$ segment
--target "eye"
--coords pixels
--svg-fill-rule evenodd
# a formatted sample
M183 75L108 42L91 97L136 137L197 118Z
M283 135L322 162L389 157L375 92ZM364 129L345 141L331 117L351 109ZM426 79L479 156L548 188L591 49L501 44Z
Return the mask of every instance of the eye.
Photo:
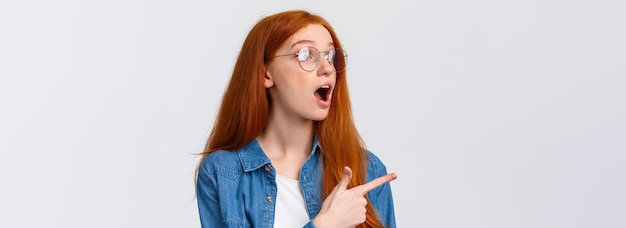
M300 51L296 54L298 59L298 61L304 61L308 60L310 56L310 52L309 49L305 47L305 48L300 49Z
M327 56L326 54L326 59L330 62L332 62L334 59L335 54L335 50L333 49L334 50L329 50Z

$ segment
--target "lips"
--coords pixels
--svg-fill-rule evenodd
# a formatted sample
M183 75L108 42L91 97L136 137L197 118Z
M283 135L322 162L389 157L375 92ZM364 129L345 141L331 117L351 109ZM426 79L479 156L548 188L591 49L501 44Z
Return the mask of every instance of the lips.
M323 86L317 89L315 93L320 96L320 98L324 101L325 101L329 98L328 97L330 90L330 86L328 85L323 85Z
M316 90L315 89L314 95L316 99L317 102L322 106L326 107L330 106L330 100L332 89L331 91L331 86L327 84L326 84L324 85L323 85Z

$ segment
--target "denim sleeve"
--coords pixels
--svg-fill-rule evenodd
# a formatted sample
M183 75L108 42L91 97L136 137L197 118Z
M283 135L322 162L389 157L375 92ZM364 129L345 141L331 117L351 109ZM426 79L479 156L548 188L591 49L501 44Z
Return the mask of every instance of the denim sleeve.
M316 227L313 222L312 220L310 221L306 224L302 227L304 228L316 228Z
M373 200L377 201L378 208L377 209L379 213L379 218L386 228L396 228L395 220L395 216L393 199L389 182L383 185L381 190L378 196Z
M215 181L216 176L207 174L206 170L202 169L202 167L198 170L197 183L197 187L196 191L201 225L204 228L223 227L222 220L221 211Z
M395 216L393 199L390 182L388 182L368 193L368 197L378 212L379 218L383 224L387 228L396 228L395 220ZM370 152L369 156L370 158L370 164L371 174L375 176L367 178L369 179L373 179L387 174L386 166L379 160L379 158Z

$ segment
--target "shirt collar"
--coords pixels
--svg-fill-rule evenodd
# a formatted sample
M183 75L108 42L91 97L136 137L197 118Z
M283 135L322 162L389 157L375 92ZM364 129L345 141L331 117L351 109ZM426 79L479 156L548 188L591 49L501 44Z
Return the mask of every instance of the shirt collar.
M267 156L262 149L259 143L256 138L248 144L239 150L238 149L238 154L244 170L246 172L252 171L262 167L267 164L271 163L270 159ZM313 142L313 146L309 155L309 159L321 149L317 136L314 136Z

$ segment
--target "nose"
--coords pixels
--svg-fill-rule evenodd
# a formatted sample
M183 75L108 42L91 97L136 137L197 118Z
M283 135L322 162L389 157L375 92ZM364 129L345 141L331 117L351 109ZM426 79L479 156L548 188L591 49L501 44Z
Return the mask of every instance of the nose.
M323 76L328 76L332 74L335 70L334 66L325 58L322 57L324 56L320 56L318 64L318 75Z

